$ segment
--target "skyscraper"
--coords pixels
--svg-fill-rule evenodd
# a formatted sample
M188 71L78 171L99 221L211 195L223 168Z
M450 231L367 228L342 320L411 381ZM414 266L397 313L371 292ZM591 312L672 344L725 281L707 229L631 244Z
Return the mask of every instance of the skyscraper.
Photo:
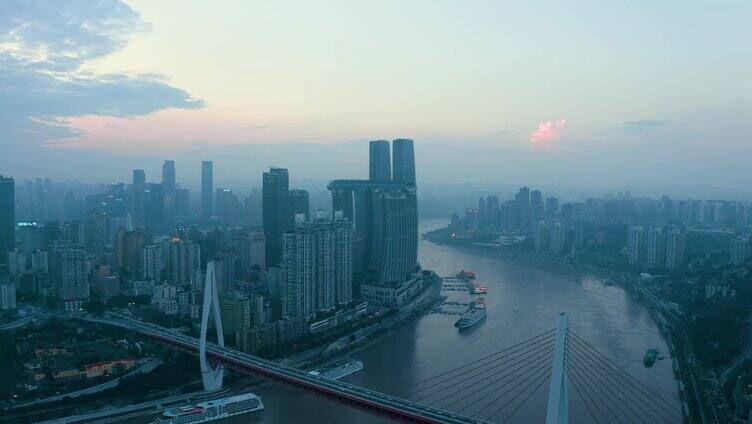
M132 173L132 185L135 186L144 186L146 183L145 175L145 171L143 170L133 170Z
M415 161L413 140L407 139L397 139L393 141L393 180L396 181L416 183L415 168Z
M527 187L521 187L515 197L515 215L517 227L521 229L528 229L531 222L530 209L530 189Z
M15 217L15 183L13 178L7 177L0 175L0 264L7 263L7 252L15 250L15 228L16 224Z
M131 219L135 226L143 226L145 219L144 215L145 213L145 204L144 193L146 186L145 172L142 170L133 170L132 185L130 195L130 209Z
M385 140L374 140L369 143L369 180L372 182L385 182L390 181L392 177L390 151L389 141Z
M201 213L204 217L208 217L212 216L214 212L213 197L213 161L202 161L201 184Z
M292 216L299 214L304 214L306 222L310 220L310 216L309 195L308 191L299 189L297 190L290 190L289 194L290 198L290 207Z
M385 287L393 287L405 281L417 267L418 221L416 191L414 184L406 184L400 187L378 188L373 189L373 224L372 247L370 258L370 268L376 271L376 284Z
M263 226L266 239L266 263L267 267L277 266L280 262L282 247L282 234L292 227L292 216L290 212L289 191L289 177L287 169L283 168L269 168L271 169L263 174L262 190L263 194L262 206L263 208Z
M163 189L166 195L171 196L175 190L176 186L176 176L175 165L174 161L170 160L166 160L163 164L162 171L162 181Z

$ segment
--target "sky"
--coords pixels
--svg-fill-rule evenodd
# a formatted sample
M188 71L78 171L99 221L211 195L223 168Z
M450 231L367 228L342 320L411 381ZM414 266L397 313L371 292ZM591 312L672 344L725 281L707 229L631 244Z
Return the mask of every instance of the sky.
M752 53L751 1L471 1L289 1L5 0L0 3L0 172L22 179L40 177L87 181L127 181L133 168L147 169L147 179L158 181L161 160L175 159L179 181L198 181L201 160L215 160L216 179L256 179L267 166L288 166L292 180L366 177L368 139L414 138L419 182L497 182L505 184L564 184L583 187L713 187L745 189L752 180Z

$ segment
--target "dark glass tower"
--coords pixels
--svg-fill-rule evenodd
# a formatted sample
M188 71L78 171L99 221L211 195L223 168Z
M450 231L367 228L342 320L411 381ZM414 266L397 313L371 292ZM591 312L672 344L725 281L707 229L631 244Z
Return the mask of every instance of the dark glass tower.
M213 201L213 161L202 161L201 184L201 214L206 217L209 217L213 215L214 208Z
M162 173L162 184L163 190L165 194L170 195L175 191L176 181L176 176L175 165L174 161L167 160L163 162Z
M292 216L290 212L289 189L289 177L287 169L281 168L269 168L271 169L263 174L262 190L263 194L262 206L263 210L263 226L266 239L266 263L267 267L271 267L279 265L281 257L282 245L282 234L292 228Z
M415 158L414 153L413 140L407 139L397 139L393 141L393 153L392 157L393 161L393 180L396 181L416 183L415 168Z
M391 162L389 141L385 140L374 140L369 143L369 180L372 182L385 182L391 180Z
M12 251L15 247L15 190L14 179L0 175L0 264L7 263L7 251Z

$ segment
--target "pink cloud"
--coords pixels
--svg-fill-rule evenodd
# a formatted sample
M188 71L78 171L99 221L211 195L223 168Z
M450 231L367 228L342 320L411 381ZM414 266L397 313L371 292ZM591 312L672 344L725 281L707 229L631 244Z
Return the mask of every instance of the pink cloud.
M529 138L531 143L536 144L549 143L558 140L561 132L566 126L566 119L561 119L557 121L549 121L540 123L537 130L530 134Z

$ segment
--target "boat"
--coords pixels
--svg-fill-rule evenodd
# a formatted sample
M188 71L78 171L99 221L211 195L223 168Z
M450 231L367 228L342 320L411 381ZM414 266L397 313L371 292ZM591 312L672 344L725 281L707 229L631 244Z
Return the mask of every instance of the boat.
M644 356L644 365L649 368L650 367L654 364L657 358L659 353L657 349L652 349L652 348L647 350Z
M172 407L165 410L162 415L156 418L154 424L170 424L205 423L221 419L240 415L256 411L261 411L264 407L260 398L251 392L199 403L195 405Z
M463 269L458 275L457 273L457 277L462 278L468 280L472 280L476 278L476 274L472 271L466 270Z
M477 308L485 308L485 299L481 297L479 297L472 303L472 307Z
M456 321L455 326L460 329L464 329L469 328L475 325L487 316L487 312L486 308L471 308L467 311Z
M364 368L363 362L359 360L348 358L342 358L310 371L308 373L313 376L317 376L333 380L337 380L344 377L359 371Z
M488 292L487 286L486 286L482 284L476 284L478 283L472 285L472 293L475 294L487 294Z

